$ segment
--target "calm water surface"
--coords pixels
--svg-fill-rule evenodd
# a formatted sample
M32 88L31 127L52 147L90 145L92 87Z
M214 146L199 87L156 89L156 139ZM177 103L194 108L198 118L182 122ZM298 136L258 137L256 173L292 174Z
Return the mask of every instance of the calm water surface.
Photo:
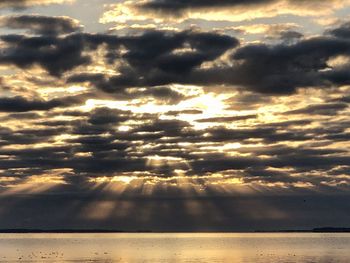
M346 263L350 262L350 234L312 234L306 233L280 234L225 234L221 233L205 234L136 234L0 234L0 262L95 262L99 263L104 262L208 262L235 262L239 263L248 262L260 263L271 262L321 262L328 263L337 262Z

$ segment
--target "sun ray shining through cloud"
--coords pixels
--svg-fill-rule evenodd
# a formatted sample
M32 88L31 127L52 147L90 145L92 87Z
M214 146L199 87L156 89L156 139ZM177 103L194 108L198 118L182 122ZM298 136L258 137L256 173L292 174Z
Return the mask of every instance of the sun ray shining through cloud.
M36 0L0 1L0 210L0 227L40 227L40 221L34 215L42 212L48 228L68 228L78 226L136 229L149 225L161 230L250 230L257 225L270 230L273 223L278 230L289 227L302 228L313 218L324 218L328 200L348 200L350 187L349 116L350 90L350 24L348 14L350 2L346 0L316 1L283 0L239 1L156 0L134 1L94 0ZM338 225L349 219L349 214L344 215L344 202L334 201L334 216L317 222ZM62 214L70 213L70 220L54 220L53 206ZM23 217L19 218L15 211L28 211Z

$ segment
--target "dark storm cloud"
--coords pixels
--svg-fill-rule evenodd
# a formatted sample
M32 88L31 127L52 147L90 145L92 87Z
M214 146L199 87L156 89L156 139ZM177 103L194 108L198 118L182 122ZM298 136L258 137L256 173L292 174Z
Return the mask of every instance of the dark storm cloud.
M9 128L4 127L0 127L0 144L4 146L5 145L9 146L14 145L22 144L23 145L33 145L33 144L46 142L51 139L55 136L61 135L63 133L67 132L67 128L63 127L57 127L51 128L53 127L38 129L29 129L13 130Z
M64 158L69 156L69 147L67 146L60 146L58 147L46 147L34 149L26 148L28 149L16 150L17 149L9 150L0 150L0 155L12 156L21 157L23 160L28 159L32 159L36 157L41 158L45 157L46 158L58 158L56 159Z
M253 119L257 118L259 116L254 114L252 115L244 115L240 116L222 117L217 117L201 119L195 120L198 122L230 122L246 120Z
M147 171L152 169L146 166L146 156L143 154L135 154L129 153L132 149L135 153L140 143L135 141L136 137L131 134L116 131L116 125L124 121L131 119L141 119L142 116L135 117L133 113L127 111L115 110L107 108L99 108L87 113L81 113L78 119L70 121L40 121L34 124L39 125L32 129L14 130L3 128L0 131L0 139L1 145L5 145L28 144L33 145L37 143L51 143L55 142L54 137L63 134L70 135L75 135L64 140L64 146L38 147L34 149L30 147L22 149L12 149L0 151L0 156L12 157L10 159L6 158L0 162L0 169L12 169L13 176L23 177L23 169L31 169L35 171L35 175L42 175L56 169L69 169L76 175L83 174L85 178L104 175L111 176L118 172L124 172Z
M133 146L133 142L126 142L118 141L116 137L117 133L111 125L127 119L126 116L129 112L101 108L91 112L86 121L81 120L77 121L68 121L59 125L59 123L42 122L38 123L41 127L19 131L3 128L0 133L0 140L2 145L28 144L43 143L51 143L55 141L53 136L72 133L80 136L76 138L66 139L64 146L41 147L33 148L1 150L0 156L11 156L11 160L7 159L0 162L0 169L12 169L12 173L17 176L24 177L22 169L35 169L35 175L42 175L53 169L70 169L76 174L84 173L86 178L104 173L109 176L116 172L133 171L143 171L147 170L145 158L130 158L125 151L129 147ZM86 156L80 156L75 154L83 154L88 153ZM51 129L51 125L57 127ZM115 116L112 114L120 114Z
M109 36L91 36L86 39L91 43L107 43L111 48L105 59L111 62L116 61L121 61L125 62L119 68L120 76L109 77L102 74L90 74L84 73L71 76L67 81L72 83L89 82L98 88L108 92L120 92L129 87L152 86L159 86L173 83L182 82L181 79L186 79L194 69L199 67L205 62L213 61L230 49L234 48L239 44L238 40L232 37L215 33L211 33L191 31L175 32L150 31L138 36L121 37ZM121 55L115 47L121 45L127 48L127 52ZM180 52L174 52L181 49L187 49ZM160 94L159 92L153 95Z
M242 176L243 181L248 183L258 181L262 181L270 183L281 182L298 182L298 178L291 177L288 173L284 172L270 170L262 169L259 168L255 169L250 168L245 170L244 175L245 176Z
M299 40L299 39L303 38L304 35L299 32L292 30L285 30L278 33L278 38L282 40L284 43L288 44L292 44Z
M15 113L9 114L5 117L2 119L7 120L15 119L22 120L33 120L38 119L42 116L40 114L31 112L22 112L20 113Z
M296 169L307 169L304 171L310 171L311 168L314 171L320 169L328 170L333 167L345 165L349 165L350 157L348 156L326 156L308 155L304 155L301 154L297 155L280 156L275 158L271 160L266 161L266 166L269 166L277 168L290 167Z
M208 70L208 74L214 78L216 74L224 84L226 75L226 83L240 85L254 91L262 93L279 94L287 94L294 93L298 87L319 86L317 87L328 86L332 83L319 71L329 68L327 64L328 59L336 55L349 54L349 42L345 40L325 37L320 37L301 41L293 45L284 45L268 46L263 44L253 45L249 45L239 49L231 58L239 65L220 70Z
M237 150L241 153L251 153L255 156L277 156L296 155L300 155L304 156L309 155L321 156L333 154L337 154L346 153L347 151L343 149L323 148L311 148L295 147L291 147L283 144L279 144L279 145L266 146L258 147L243 147Z
M159 32L154 32L135 38L122 41L130 51L118 58L128 63L119 68L120 75L111 77L101 74L80 74L71 76L67 81L72 82L89 82L99 88L108 92L122 91L127 87L161 86L173 83L203 85L215 85L238 86L244 89L260 93L280 95L295 93L298 88L315 87L323 88L348 84L350 79L347 68L331 68L328 64L329 59L341 55L349 56L350 52L350 42L346 39L324 36L301 40L294 44L284 44L274 45L258 44L248 45L238 48L232 55L228 64L219 64L203 68L199 66L206 61L212 61L228 50L233 48L238 44L232 38L211 33L178 33L169 37ZM179 54L171 54L175 49L180 48L187 41L195 50ZM155 40L161 47L148 48L148 42L152 44ZM112 59L117 59L117 55Z
M143 92L139 92L139 96L152 96L160 101L164 101L168 104L174 104L178 103L187 97L183 94L178 92L168 87L155 87L153 88L149 88L147 89ZM137 93L135 94L131 94L131 96L133 96L137 95Z
M107 173L107 175L112 175L116 172L127 171L144 171L147 169L145 164L146 160L142 158L129 158L126 154L125 149L132 145L131 144L118 142L114 142L115 138L110 136L95 134L97 135L82 136L76 139L67 139L65 146L40 147L33 149L32 148L5 150L0 151L0 156L11 156L11 159L6 159L0 160L0 169L22 169L27 168L36 169L37 175L44 174L46 170L59 169L71 169L77 174L84 173L88 176L99 175L102 173ZM0 134L0 138L2 142L6 142L10 145L19 144L26 144L50 142L53 136L58 135L69 130L63 127L47 129L25 130L21 132L16 132L4 129ZM78 153L90 153L90 155L83 157L74 155ZM21 175L21 170L18 170L18 174Z
M164 136L176 136L180 135L183 129L190 126L188 122L177 120L162 120L158 119L160 120L155 120L151 123L149 124L145 124L141 125L134 130L134 132L149 132L151 133L162 132Z
M338 166L347 166L350 159L350 157L340 155L344 153L348 152L344 150L322 149L308 149L287 147L273 148L269 149L268 147L254 155L254 149L250 149L250 151L242 149L241 153L253 153L253 155L248 157L229 157L218 154L205 154L201 155L201 160L198 159L191 161L191 173L198 175L209 173L214 173L232 170L241 170L248 173L250 177L254 171L255 180L264 180L263 177L266 176L265 169L273 167L274 168L293 168L294 170L293 174L298 171L303 172L308 172L317 170L321 171L322 170L327 171ZM279 177L269 179L270 182L296 181L291 177L291 171L290 174L283 173L284 181ZM297 180L308 181L306 177L302 177ZM269 172L271 177L274 172ZM280 172L275 172L277 174L283 174ZM263 158L259 156L266 156Z
M65 2L64 1L54 0L0 0L0 8L16 8L22 9L22 8L34 6L39 5L45 5L53 3Z
M247 0L249 1L241 0L227 0L219 1L203 0L205 1L199 0L188 0L190 1L184 0L151 0L144 3L140 4L140 7L147 9L161 10L170 12L174 11L178 11L191 8L214 8L242 6L248 5L265 4L276 2L276 0Z
M187 122L176 120L154 120L150 123L145 123L132 128L126 135L118 134L118 138L129 141L136 140L141 140L146 144L159 141L159 145L166 143L171 144L176 144L185 142L190 143L222 143L239 142L243 144L247 143L251 140L259 140L263 142L272 144L275 143L293 141L305 141L313 139L316 136L323 136L329 133L344 132L344 127L321 129L311 129L296 127L293 125L300 125L304 126L312 122L306 121L295 121L275 123L244 128L231 129L223 127L215 127L206 129L201 131L195 129ZM162 151L156 154L163 155Z
M350 36L350 22L345 22L347 23L344 23L337 28L329 30L326 32L334 36L342 38L349 38Z
M130 118L131 112L127 112L119 110L112 110L108 108L98 108L93 111L92 111L90 116L89 119L89 123L93 124L94 125L101 125L116 124L127 120Z
M106 158L108 155L116 157L116 151L119 151L120 157L125 156L122 151L128 148L132 144L125 142L114 142L115 138L116 137L110 136L105 136L105 137L93 135L92 136L78 137L80 138L68 140L67 142L72 143L78 143L81 145L77 147L74 147L74 151L79 152L91 152L95 154L96 158L99 152L102 156L102 153Z
M0 160L0 169L9 169L18 170L20 176L22 174L20 169L31 168L36 170L38 175L46 174L44 173L53 169L71 169L76 174L83 174L87 178L95 176L100 176L104 175L111 176L118 172L126 172L145 171L147 170L146 159L138 158L131 159L127 157L122 153L125 146L118 144L114 145L105 141L95 139L95 140L90 139L89 141L85 140L76 141L75 143L82 143L84 146L70 147L53 147L35 150L11 151L3 151L0 155L10 156L14 157L10 160ZM75 152L83 153L93 151L93 155L86 157L79 157L73 156ZM110 152L110 154L104 154L104 152Z
M70 77L71 82L77 82L90 81L101 89L110 92L126 87L139 86L145 82L141 78L146 78L148 82L153 82L153 86L159 84L172 82L172 79L191 71L205 62L213 60L229 49L238 45L238 41L234 38L220 34L189 31L178 32L150 31L138 36L118 36L99 34L95 35L89 34L74 34L63 37L48 35L29 37L21 35L6 35L1 37L1 41L8 46L1 50L0 64L13 64L22 68L27 68L35 65L39 65L48 71L51 75L58 76L81 65L88 65L91 61L91 57L82 51L92 51L102 44L108 45L108 52L105 58L107 63L112 63L117 60L123 60L127 62L119 70L122 76L108 78L100 74L87 74ZM173 51L187 46L192 50L174 55ZM128 52L121 54L121 46L127 47ZM149 73L144 77L146 69Z
M80 30L81 28L78 22L68 17L56 17L33 15L21 15L17 16L12 16L2 17L0 20L0 25L3 27L7 27L13 29L25 29L35 34L44 35L51 35L66 34L75 32Z
M218 142L223 141L243 141L251 139L260 139L270 143L282 141L301 141L310 139L313 137L302 131L289 131L291 130L286 131L281 129L277 129L276 127L259 127L249 128L233 129L229 129L222 127L214 128L206 130L210 135L207 139Z
M324 72L322 75L325 78L336 85L349 85L350 83L350 75L349 73L350 69L349 65L345 65L339 68L335 68L334 70Z
M200 110L182 110L180 111L169 111L165 114L171 116L175 116L183 114L201 114L204 112Z
M50 36L29 37L18 35L7 35L1 37L2 42L6 43L7 47L1 50L0 60L0 64L13 64L21 68L28 68L35 65L39 65L48 71L51 75L58 76L68 70L70 70L80 65L88 65L91 61L89 56L83 55L83 51L84 47L83 40L81 35L74 35L61 38Z
M195 174L213 173L221 171L230 170L243 170L250 167L255 166L259 166L260 162L259 158L249 157L228 157L212 156L208 155L204 160L197 160L190 163L191 167Z
M304 119L301 119L297 120L284 121L276 122L272 122L265 124L258 125L258 126L268 128L273 128L286 129L290 129L291 127L295 127L306 126L312 123L313 121L314 120Z
M223 0L219 1L205 0L148 0L135 5L139 8L145 10L151 10L168 14L172 15L180 13L186 10L207 9L237 8L253 8L256 6L267 6L274 3L283 2L280 0ZM287 3L292 4L298 5L302 5L309 4L309 1L301 0L288 0ZM314 3L323 2L319 0L314 1Z
M161 99L175 98L175 93L169 89L160 87L171 83L202 85L216 85L237 86L244 89L260 93L281 95L295 93L298 88L313 87L324 88L343 85L350 83L350 78L347 67L333 68L328 64L328 60L339 55L350 56L350 41L343 38L324 36L298 40L295 44L287 43L276 45L256 44L243 46L237 49L238 40L224 34L190 31L175 32L167 31L149 31L142 34L133 36L120 36L101 34L89 34L77 33L62 37L47 35L32 37L13 35L2 36L1 40L8 46L3 48L0 57L0 64L14 64L22 68L27 68L38 64L54 76L59 76L74 69L79 66L88 65L93 61L90 53L103 44L107 47L107 53L104 58L115 70L120 75L110 75L99 73L91 73L83 72L72 74L67 79L67 83L88 83L106 92L113 93L125 93L125 89L132 87L155 87L142 93L135 91L134 96L149 95ZM206 62L212 62L228 51L232 53L228 63L216 63L210 66L200 67ZM119 66L112 66L116 61ZM176 95L181 100L181 93Z
M84 96L76 96L64 97L50 100L46 101L42 100L28 100L25 98L18 96L14 97L0 98L0 112L15 112L38 111L47 111L59 107L67 107L82 104Z

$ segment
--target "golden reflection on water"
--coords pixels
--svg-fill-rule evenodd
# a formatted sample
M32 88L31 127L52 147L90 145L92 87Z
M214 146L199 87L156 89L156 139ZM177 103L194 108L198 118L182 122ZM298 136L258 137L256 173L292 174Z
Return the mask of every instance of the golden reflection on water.
M290 233L273 234L267 233L245 233L239 234L207 233L203 234L195 233L159 233L122 233L118 234L0 234L0 262L79 262L239 262L342 262L350 262L350 234L324 234Z

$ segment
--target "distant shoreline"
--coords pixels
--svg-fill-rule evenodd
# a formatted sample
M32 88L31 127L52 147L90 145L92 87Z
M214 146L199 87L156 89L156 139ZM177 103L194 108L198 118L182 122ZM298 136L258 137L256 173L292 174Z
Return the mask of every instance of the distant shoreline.
M350 228L343 228L329 227L325 227L323 228L316 228L309 230L285 230L267 231L263 231L257 230L253 232L257 233L350 233Z
M350 228L325 227L326 228L316 228L308 230L271 230L267 231L263 230L247 231L161 231L143 230L129 231L119 230L97 229L53 229L49 230L41 229L0 229L0 234L51 234L85 234L122 233L350 233Z

